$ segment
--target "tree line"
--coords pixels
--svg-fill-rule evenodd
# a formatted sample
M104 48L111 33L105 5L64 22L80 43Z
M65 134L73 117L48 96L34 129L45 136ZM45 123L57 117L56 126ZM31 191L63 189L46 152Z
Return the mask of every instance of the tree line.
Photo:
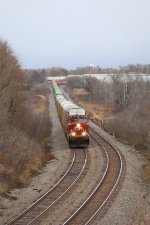
M139 74L150 74L150 64L143 65L141 64L129 64L129 65L116 68L102 68L99 66L92 66L78 67L75 69L70 70L67 72L71 75L91 74L128 74L132 73Z
M33 74L32 75L31 79L36 77L36 79L43 79L44 76L56 77L59 76L77 75L90 74L130 74L150 74L150 64L145 65L139 64L129 64L129 65L121 67L121 66L117 68L102 68L99 66L92 66L78 67L75 69L68 70L64 68L60 67L54 67L41 69L33 70L26 70L29 74Z

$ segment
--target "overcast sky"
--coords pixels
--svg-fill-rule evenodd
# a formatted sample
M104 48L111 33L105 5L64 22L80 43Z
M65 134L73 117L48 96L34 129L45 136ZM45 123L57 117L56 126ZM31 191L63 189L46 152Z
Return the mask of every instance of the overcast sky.
M98 65L101 67L107 67L111 66L115 67L135 63L150 64L150 0L0 0L0 38L7 41L19 58L23 68L40 68L56 66L61 66L68 69L75 68L79 66L86 66L90 64Z

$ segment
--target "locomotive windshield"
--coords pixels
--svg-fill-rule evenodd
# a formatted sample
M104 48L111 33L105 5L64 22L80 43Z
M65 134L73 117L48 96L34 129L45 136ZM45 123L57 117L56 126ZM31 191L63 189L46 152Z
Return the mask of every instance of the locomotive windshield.
M72 123L70 122L76 122L87 123L88 122L87 118L83 117L69 117L68 120L68 122Z

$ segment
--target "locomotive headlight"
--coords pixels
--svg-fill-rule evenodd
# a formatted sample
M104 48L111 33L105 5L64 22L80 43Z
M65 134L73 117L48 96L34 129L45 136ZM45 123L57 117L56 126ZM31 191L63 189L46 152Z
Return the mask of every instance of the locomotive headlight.
M79 123L77 123L76 127L79 128L81 127L81 124Z
M72 137L73 136L76 136L76 133L75 132L71 132Z
M85 131L81 133L83 134L81 135L86 136L86 132Z

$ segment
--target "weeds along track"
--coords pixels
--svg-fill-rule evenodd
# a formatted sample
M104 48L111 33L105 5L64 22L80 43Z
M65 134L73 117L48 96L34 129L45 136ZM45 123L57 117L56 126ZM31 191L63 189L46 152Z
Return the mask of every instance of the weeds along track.
M101 179L97 184L97 185L93 191L87 198L85 202L67 219L63 223L63 225L86 225L91 224L98 213L101 219L104 216L108 209L111 205L120 189L122 185L125 175L125 161L123 155L112 145L105 139L103 138L97 130L93 129L91 124L90 134L91 138L91 141L93 141L98 145L101 150L102 148L104 158L103 175Z
M73 185L79 178L83 172L86 164L87 162L87 155L85 150L83 149L74 149L72 150L73 154L72 159L70 163L70 166L67 171L63 176L52 189L51 189L46 193L32 205L26 210L21 214L8 223L8 225L22 225L37 224L40 219L56 204L58 203L59 199L61 199L65 194L67 197L67 193L69 190Z

